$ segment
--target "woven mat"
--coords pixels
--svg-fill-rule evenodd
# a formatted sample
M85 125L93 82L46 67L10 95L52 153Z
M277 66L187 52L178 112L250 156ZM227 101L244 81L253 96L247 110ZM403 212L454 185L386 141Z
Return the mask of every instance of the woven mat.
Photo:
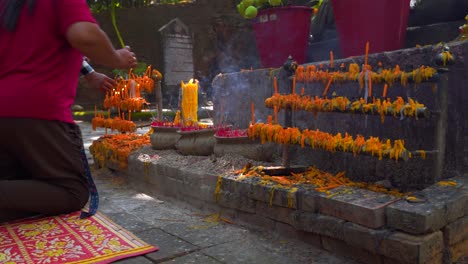
M110 263L114 261L130 257L141 255L158 250L158 248L143 242L128 231L117 225L100 213L86 219L79 219L79 212L70 214L36 219L29 219L0 225L0 263L31 264L42 264L91 263L95 264Z

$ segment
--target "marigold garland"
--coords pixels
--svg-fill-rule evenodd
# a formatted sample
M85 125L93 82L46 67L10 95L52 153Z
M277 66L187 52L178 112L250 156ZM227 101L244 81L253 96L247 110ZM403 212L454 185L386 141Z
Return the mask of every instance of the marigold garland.
M397 160L401 158L405 155L411 159L411 152L407 151L404 145L404 140L394 140L393 142L389 139L383 141L376 137L372 137L365 139L362 135L358 135L354 138L346 132L343 138L341 132L335 135L317 130L310 130L306 129L301 132L298 128L284 128L277 124L256 123L248 128L248 136L253 139L259 138L262 143L269 142L273 142L281 144L300 144L303 148L306 144L314 148L321 149L332 152L338 151L351 152L355 155L362 153L369 154L373 156L378 156L380 161L384 156L393 159Z
M316 96L313 98L309 96L294 94L283 95L278 93L265 100L265 106L271 108L283 109L302 110L311 112L315 114L318 112L333 112L337 111L342 112L358 112L375 114L379 114L383 123L385 115L416 117L418 109L424 109L425 105L418 102L410 98L406 103L402 97L398 97L392 103L389 98L382 100L379 98L374 98L370 104L364 98L351 102L347 97L335 97L331 99L323 98Z
M273 183L278 185L272 188L270 195L271 200L275 189L279 187L288 189L291 188L291 192L298 191L294 186L314 185L315 190L329 194L331 189L344 186L350 187L354 187L387 194L395 196L400 198L408 194L401 193L396 189L388 189L381 185L377 184L362 182L355 182L345 176L345 172L340 172L335 175L318 169L314 167L309 167L304 173L291 173L291 175L283 176L270 176L265 174L264 167L260 166L255 167L248 164L243 169L234 172L237 176L236 180L241 180L252 177L257 177L261 179L260 184L269 184ZM288 198L288 205L293 203Z
M384 69L379 69L379 72L372 71L371 66L367 64L361 71L359 65L355 63L350 63L347 72L343 71L334 71L324 70L314 65L303 66L305 65L299 65L296 70L296 79L300 82L321 82L325 84L330 81L335 82L355 81L359 82L360 86L364 87L365 72L367 71L369 75L369 79L374 83L388 83L390 86L394 84L396 80L400 80L402 86L406 86L410 77L416 83L429 80L437 71L435 68L429 67L423 65L416 69L410 72L401 71L398 65L394 68ZM340 68L344 68L343 64Z
M143 146L147 146L151 145L149 135L127 134L116 134L114 135L105 135L94 141L90 147L90 151L96 161L100 167L104 167L107 161L112 162L110 163L118 164L120 169L126 169L128 165L128 157L132 151L135 151Z

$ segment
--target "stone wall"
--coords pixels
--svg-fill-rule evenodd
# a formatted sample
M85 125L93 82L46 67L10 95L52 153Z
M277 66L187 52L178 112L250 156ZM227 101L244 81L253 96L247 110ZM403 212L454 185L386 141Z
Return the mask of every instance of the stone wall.
M382 123L378 115L371 115L343 113L318 113L315 117L312 113L296 111L293 115L293 125L303 129L317 129L334 134L347 132L354 136L360 134L366 137L376 136L382 139L404 139L406 148L410 150L425 150L429 153L426 159L414 158L406 162L398 162L387 160L380 161L375 157L363 155L356 157L348 153L333 153L297 147L291 147L292 163L302 165L314 165L331 172L345 170L348 176L356 180L388 180L401 188L421 188L433 183L440 177L452 177L468 171L468 125L467 121L468 105L467 81L468 77L468 42L450 43L451 51L456 59L455 64L449 67L448 73L440 74L436 83L410 84L406 87L396 84L389 89L388 97L394 100L398 96L414 98L428 107L432 114L427 118L403 118L387 116ZM264 100L273 95L273 76L278 76L280 93L289 94L291 90L291 82L286 76L283 69L258 70L218 75L213 82L214 98L215 123L219 123L220 115L224 116L224 124L230 124L236 127L247 128L250 121L250 103L254 101L256 122L266 122L268 115L273 115L273 110L265 107ZM398 63L406 72L423 65L437 67L434 63L434 59L441 50L440 46L423 47L369 55L369 62L375 69L379 61L383 63L384 68L394 68ZM331 85L328 95L345 96L352 100L363 96L363 91L356 82ZM321 96L325 86L321 83L297 83L298 92L303 86L306 95ZM363 64L363 57L356 57L334 62L338 65L342 63L348 64L354 62L359 65ZM382 94L383 85L373 85L374 94ZM280 113L279 123L284 125L283 113ZM316 67L320 63L328 66L329 62L316 62Z

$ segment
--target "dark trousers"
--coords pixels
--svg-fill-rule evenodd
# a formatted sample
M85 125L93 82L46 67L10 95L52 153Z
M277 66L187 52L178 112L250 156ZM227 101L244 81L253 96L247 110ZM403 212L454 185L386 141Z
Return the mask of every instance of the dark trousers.
M75 124L71 124L57 121L17 118L0 118L0 223L6 221L36 214L45 215L56 215L80 210L88 201L89 195L81 154L81 149L83 144L79 127Z

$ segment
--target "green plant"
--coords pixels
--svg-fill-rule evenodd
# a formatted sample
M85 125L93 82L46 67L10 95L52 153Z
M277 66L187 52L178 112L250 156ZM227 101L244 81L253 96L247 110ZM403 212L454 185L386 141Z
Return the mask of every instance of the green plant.
M148 65L147 64L143 62L139 62L135 68L133 68L132 72L136 75L143 75L147 69ZM112 71L114 75L119 76L121 76L125 78L128 77L128 71L124 70L115 69Z
M305 1L297 0L296 1L290 0L241 0L237 6L237 10L241 16L248 19L252 19L256 17L259 9L263 9L270 8L286 6L291 5L303 5L312 7L314 11L314 15L316 14L323 1L324 0L314 0L310 1L310 0Z

